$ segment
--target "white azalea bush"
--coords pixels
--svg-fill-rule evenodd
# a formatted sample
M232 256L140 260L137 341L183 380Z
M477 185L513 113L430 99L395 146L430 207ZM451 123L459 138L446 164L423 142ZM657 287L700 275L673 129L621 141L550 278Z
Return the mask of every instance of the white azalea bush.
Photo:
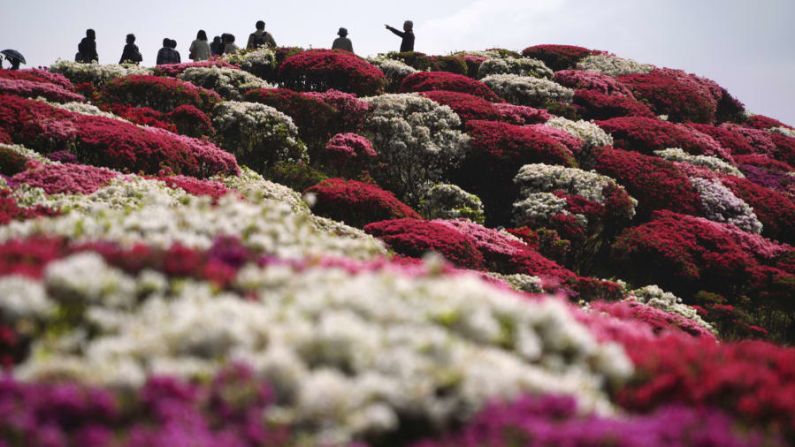
M305 144L298 138L298 129L290 117L272 107L257 103L230 101L225 101L216 106L214 110L213 124L216 130L216 140L219 145L236 156L241 161L257 171L262 171L280 161L298 162L308 160L308 154Z
M368 62L377 67L384 73L392 90L397 90L403 79L411 74L418 72L418 70L399 60L389 58L383 55L379 55L379 56L367 58Z
M694 177L690 179L695 190L699 193L705 217L713 221L732 224L745 231L758 234L762 233L763 225L756 215L752 207L738 197L718 180Z
M630 291L627 298L636 301L672 314L677 314L690 320L712 333L717 334L716 329L710 324L701 318L696 309L683 303L682 299L671 293L665 291L656 285L652 285Z
M242 70L218 67L193 67L189 68L179 75L179 79L189 82L201 87L214 90L224 98L230 100L241 100L245 92L249 90L264 88L273 88L267 82L252 74Z
M545 125L564 131L581 140L585 143L585 148L590 148L608 146L612 146L614 141L611 135L592 122L583 120L574 121L561 117L554 117L546 122Z
M770 132L777 133L791 138L795 138L795 130L792 129L787 127L783 127L779 126L779 127L772 128L771 127Z
M544 106L551 102L560 102L567 103L572 101L574 94L574 90L565 87L551 80L511 74L495 74L484 77L482 81L501 97L514 104L537 107Z
M669 161L685 163L695 166L706 168L716 173L727 174L742 178L746 176L740 170L729 163L717 157L704 155L696 155L690 154L679 148L671 148L667 149L654 151L656 155Z
M418 210L426 219L457 219L461 218L468 219L474 222L482 224L485 222L485 211L481 200L476 195L466 192L455 184L437 183L427 188L422 196Z
M49 67L50 71L61 74L75 84L84 83L91 83L97 86L104 84L114 79L134 75L152 75L152 69L133 65L125 65L111 64L103 65L95 63L81 63L64 60L58 60Z
M276 55L274 51L266 47L263 47L252 50L243 50L236 52L223 55L223 60L231 64L238 66L243 70L256 76L263 79L269 79L274 75L276 68Z
M586 57L577 64L577 68L581 70L590 70L613 76L651 72L655 66L648 64L642 64L630 59L626 59L611 55L603 54L597 55L591 55Z
M488 59L479 66L478 73L478 78L484 78L491 75L504 74L510 74L520 76L527 76L536 78L551 79L555 73L540 60L528 58L497 57Z
M305 432L316 445L339 445L367 435L395 431L405 417L440 428L464 420L494 399L507 399L529 393L555 393L573 396L583 411L612 412L606 390L628 378L633 366L618 345L600 342L577 320L571 307L556 298L528 299L505 288L494 287L473 274L443 274L434 264L410 273L395 267L354 269L334 267L247 264L239 269L230 289L221 290L202 280L172 278L154 269L130 274L107 264L99 254L85 251L48 264L40 282L12 278L0 281L4 296L30 296L32 301L14 307L13 319L29 317L62 323L59 330L36 340L27 359L15 368L14 375L21 380L70 379L89 384L139 388L152 374L190 378L210 376L231 362L248 365L275 390L276 406L262 417L279 419ZM57 320L68 313L69 320Z
M417 94L389 94L365 99L371 107L365 122L365 134L370 140L378 153L379 169L372 172L381 185L394 192L406 202L416 203L421 193L421 185L442 180L446 171L453 169L463 157L468 145L469 137L459 130L462 121L453 110Z

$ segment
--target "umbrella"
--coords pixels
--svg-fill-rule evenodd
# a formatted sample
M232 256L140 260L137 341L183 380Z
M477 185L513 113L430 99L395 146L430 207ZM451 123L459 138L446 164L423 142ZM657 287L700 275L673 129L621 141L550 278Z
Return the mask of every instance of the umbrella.
M6 56L6 57L9 61L16 60L23 64L26 64L26 61L24 57L21 53L16 50L10 49L5 49L7 50L0 51L0 53Z

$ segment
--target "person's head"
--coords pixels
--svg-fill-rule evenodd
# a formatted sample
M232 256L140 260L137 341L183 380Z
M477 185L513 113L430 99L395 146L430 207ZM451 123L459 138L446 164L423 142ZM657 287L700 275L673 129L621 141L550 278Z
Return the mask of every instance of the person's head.
M203 30L199 30L197 34L197 40L205 41L209 40L208 39L206 32Z
M221 43L221 37L219 36L214 36L213 43L217 43L215 44Z
M134 34L128 34L126 37L126 43L129 44L134 44L134 43L136 40L136 38Z
M265 29L265 22L261 20L260 20L256 22L256 29L262 31Z
M164 38L162 44L163 47L165 48L169 48L170 46L170 39L168 38Z
M172 39L170 39L170 48L175 49L177 47L177 43L176 40Z
M347 28L341 27L338 32L338 36L343 37L347 37L348 33L348 30L346 29Z
M413 21L408 20L404 22L403 28L405 32L413 31Z
M86 37L90 39L94 39L96 38L96 34L94 30L92 29L87 29L86 32Z
M227 34L228 38L228 43L234 43L235 41L235 36L232 34Z

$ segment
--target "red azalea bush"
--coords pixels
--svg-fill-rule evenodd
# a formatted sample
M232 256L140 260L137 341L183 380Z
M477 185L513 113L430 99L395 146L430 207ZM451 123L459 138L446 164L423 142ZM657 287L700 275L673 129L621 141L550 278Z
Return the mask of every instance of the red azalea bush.
M564 130L544 125L545 124L535 124L537 125L526 126L557 141L564 145L572 154L577 155L581 152L585 143L583 140L569 133Z
M481 120L502 121L518 125L543 123L549 120L550 116L545 110L524 106L501 103L492 103L478 96L459 92L439 90L422 92L422 95L440 104L448 106L456 112L464 123L473 120Z
M382 240L394 250L403 255L414 257L421 257L427 253L433 251L442 254L447 260L460 267L480 270L484 269L484 259L473 240L455 229L441 223L416 219L398 219L372 223L365 226L364 230L370 234Z
M60 211L38 205L28 208L21 207L11 195L11 191L7 189L0 189L0 225L6 225L13 221L22 221L44 216L56 216Z
M749 139L742 134L732 130L723 126L716 126L708 124L689 123L688 127L710 136L718 142L722 146L730 151L733 156L741 154L754 154L756 150Z
M161 176L156 179L162 181L168 186L173 189L179 188L192 195L197 196L206 196L216 200L226 195L229 191L227 187L220 182L214 181L197 179L193 177L179 175Z
M715 121L717 109L717 102L708 88L696 80L694 76L674 70L664 69L656 69L648 73L638 73L620 76L618 80L631 89L635 96L651 105L656 115L667 115L671 121L680 122L691 122L710 123Z
M782 127L791 129L795 129L791 126L787 125L780 121L770 117L762 115L753 115L746 120L743 124L750 127L757 129L763 130L767 130L773 128Z
M352 225L361 228L370 223L393 219L407 218L414 219L422 219L420 215L389 192L382 189L376 185L338 178L330 178L304 191L315 195L316 202L312 209L313 213Z
M7 132L2 129L0 129L0 144L11 144L13 143L13 139L11 137Z
M618 183L626 188L627 192L639 202L637 209L639 216L646 217L653 211L665 209L687 214L699 215L702 209L700 196L691 183L687 175L679 170L673 163L657 157L643 155L636 152L626 151L609 148L605 148L595 152L595 162L594 169L601 174L614 178Z
M47 164L32 165L28 170L18 173L11 178L12 184L26 184L32 187L42 188L48 194L90 194L105 186L119 174L105 168L70 163L66 164Z
M530 163L542 163L562 165L572 167L577 165L572 153L566 146L546 133L530 127L515 126L506 123L489 121L469 121L466 126L471 137L470 149L454 176L455 183L480 197L485 205L488 225L506 225L510 220L513 202L519 191L512 180L518 170L524 165Z
M785 195L742 178L731 176L724 176L720 181L738 197L750 205L763 225L763 234L771 238L795 245L795 202Z
M55 73L40 69L32 68L34 69L12 70L0 70L0 79L21 80L54 84L68 91L74 91L75 88L71 81L64 76L58 73Z
M528 57L541 60L554 71L569 69L575 67L580 60L590 55L597 54L601 54L602 52L576 46L566 45L543 44L529 47L523 50L522 55Z
M327 143L321 158L327 163L339 170L345 171L348 168L362 168L366 166L369 161L377 158L377 153L373 147L371 142L365 137L354 133L344 133L333 136Z
M287 89L255 89L247 92L244 96L246 101L261 103L272 107L291 117L299 130L302 140L308 142L312 147L323 143L333 134L338 125L338 111L319 98Z
M771 137L776 147L776 151L774 157L779 160L795 166L795 138L788 137L774 132Z
M720 408L751 424L759 424L784 431L790 437L795 435L795 349L777 346L762 342L749 342L721 344L706 340L678 337L667 337L657 340L633 343L626 348L637 370L634 382L620 391L618 401L629 410L648 411L661 406L674 403L692 406L711 406Z
M739 167L743 170L743 165L748 166L752 166L766 169L768 170L786 173L795 171L795 169L788 163L774 159L766 155L760 154L749 154L745 155L738 155L733 157L734 160Z
M168 120L176 127L178 133L195 138L210 137L214 135L215 131L211 119L201 110L191 105L186 104L177 107L166 115Z
M365 96L380 94L386 86L386 80L383 73L376 67L359 57L344 51L318 50L309 50L289 57L280 65L279 74L285 86L294 90L303 91L323 91L334 89Z
M652 118L656 118L655 114L650 110L648 106L630 96L610 95L591 90L576 90L573 100L574 105L578 107L579 114L583 119L592 120L605 120L617 117L630 116Z
M443 90L464 93L479 97L492 102L502 102L501 98L484 83L470 78L466 76L445 72L417 72L406 77L402 82L400 88L400 92L421 92Z
M240 68L221 59L212 59L206 61L179 63L181 64L169 64L159 65L153 68L153 72L155 76L176 77L189 68L210 68L214 67L223 68L239 69Z
M22 144L45 154L70 146L80 162L99 166L103 166L126 172L158 173L164 168L169 168L175 173L201 177L224 173L234 174L239 171L234 157L211 143L175 134L156 128L142 128L123 121L96 116L83 115L54 108L46 104L11 96L0 96L0 127L13 137L15 143Z
M122 104L112 104L104 106L105 109L118 116L133 123L143 126L155 127L176 133L177 129L173 123L169 122L165 114L148 107L135 107Z
M636 301L627 300L616 302L606 302L602 301L591 303L590 308L595 311L604 313L623 321L638 322L648 325L656 335L662 335L667 333L686 334L694 337L712 340L716 340L715 335L703 326L681 315L667 312L657 308L646 305Z
M320 100L337 110L337 115L335 119L340 131L349 132L360 132L363 128L367 113L369 109L369 104L353 95L332 89L324 92L305 92L304 96Z
M105 84L100 91L100 101L104 103L117 104L127 104L140 107L149 107L162 112L169 112L181 105L191 105L204 111L210 111L222 98L214 91L195 86L191 83L175 79L155 76L135 75L115 79Z
M732 123L723 123L721 128L734 133L737 137L745 140L753 149L750 153L758 153L770 155L774 155L777 151L777 146L773 139L774 135L766 131L742 126Z
M554 77L554 81L566 87L576 90L587 90L606 95L624 96L633 97L632 91L614 77L595 71L573 70L563 70L555 73Z
M8 79L0 77L0 94L7 94L31 98L43 97L49 101L64 103L67 102L80 102L85 101L85 98L79 94L55 84L44 82L39 82L20 79L16 80Z
M719 143L709 136L684 126L652 118L636 117L620 117L596 122L598 126L613 136L615 147L649 154L656 150L671 148L680 148L689 153L697 155L711 155L726 158L731 156Z

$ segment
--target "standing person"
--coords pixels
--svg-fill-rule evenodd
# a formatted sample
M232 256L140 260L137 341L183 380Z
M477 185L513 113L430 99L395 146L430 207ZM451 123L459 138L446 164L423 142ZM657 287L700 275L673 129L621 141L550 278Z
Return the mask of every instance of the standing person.
M248 41L246 49L251 50L264 46L270 48L276 48L276 42L271 34L265 31L265 22L261 20L256 22L256 31L250 35Z
M174 48L176 48L176 42L166 37L163 41L163 46L158 52L156 62L157 65L170 64L177 64L181 62L180 55Z
M221 56L223 53L223 44L220 36L215 36L211 44L210 45L211 55L214 57Z
M88 29L86 32L86 36L80 42L78 46L78 52L76 56L76 62L89 63L98 62L98 56L96 48L96 32L92 29Z
M332 49L337 49L347 51L352 53L354 52L351 40L347 38L348 34L348 30L343 27L338 30L338 38L333 41Z
M128 34L126 37L126 44L124 47L123 52L120 59L119 64L126 63L124 62L131 63L138 65L142 60L142 56L137 45L135 45L136 38L134 34Z
M226 33L222 35L223 49L223 54L233 54L239 52L239 47L235 43L235 36L232 34Z
M413 32L413 22L409 20L404 22L403 29L404 31L402 32L386 24L386 28L398 36L402 38L402 44L401 42L400 52L413 52L415 43L415 36Z
M196 40L192 41L189 51L189 58L195 62L204 61L210 59L210 47L207 41L208 39L205 30L200 30L197 34Z

